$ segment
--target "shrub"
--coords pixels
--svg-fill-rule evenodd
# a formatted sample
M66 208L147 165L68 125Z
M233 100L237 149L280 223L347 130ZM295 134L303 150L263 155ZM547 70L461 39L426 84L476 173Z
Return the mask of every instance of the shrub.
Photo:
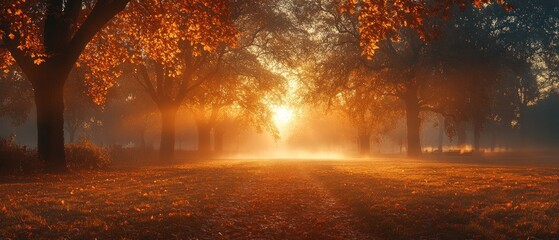
M92 143L86 140L79 143L67 144L65 147L66 155L66 159L69 167L74 170L87 170L102 169L107 167L111 164L111 159L107 151L103 148L99 147Z
M6 139L0 138L0 173L5 174L28 173L38 172L42 169L43 163L39 159L35 150L22 146L15 144L13 136L12 138Z

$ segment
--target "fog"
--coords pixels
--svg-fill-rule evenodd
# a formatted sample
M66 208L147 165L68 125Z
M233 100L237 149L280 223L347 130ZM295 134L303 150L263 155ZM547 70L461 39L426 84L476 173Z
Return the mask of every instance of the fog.
M455 155L526 151L545 152L559 147L559 39L556 32L559 16L556 3L549 1L514 1L515 8L507 4L449 3L442 17L436 11L421 13L405 9L388 23L383 18L362 22L368 8L357 11L339 11L350 6L339 6L337 1L287 1L279 3L272 1L253 2L233 1L231 6L222 5L198 10L208 13L199 16L220 16L209 23L207 18L185 19L182 14L151 13L166 18L159 23L146 23L146 12L136 12L144 7L127 8L129 18L117 18L90 41L87 49L73 54L83 57L62 66L40 65L51 55L33 51L44 48L40 37L32 42L41 46L26 49L34 68L20 67L20 60L12 61L11 52L0 41L0 71L0 137L35 149L55 169L64 169L64 144L89 142L101 147L153 153L152 160L191 156L203 158L331 158L379 155L406 155L413 157L436 153ZM61 76L48 76L61 82L47 89L36 80L43 72L38 66L48 66ZM7 39L15 40L15 35L6 33ZM206 27L192 29L190 24ZM29 30L41 29L40 24Z
M324 109L313 109L307 106L283 125L279 132L279 138L274 138L270 133L258 131L253 127L232 124L223 135L223 149L217 153L215 147L215 135L211 133L211 148L216 158L253 159L332 159L360 157L357 132L346 119L337 112ZM514 152L520 151L543 152L557 149L559 142L559 98L553 96L548 100L530 106L525 128L501 129L490 125L482 130L480 151L485 153ZM86 139L100 146L110 147L116 145L132 149L147 148L155 151L159 149L160 132L159 119L155 117L145 124L134 125L127 121L111 122L100 122L96 124L84 124L78 129L75 143ZM473 151L473 132L471 124L464 124L461 135L449 137L439 123L439 117L435 114L423 116L425 120L421 128L421 140L424 153L439 152L442 145L442 152L469 153ZM392 124L387 130L371 141L369 155L397 155L406 153L406 140L405 121L401 119ZM35 115L32 110L27 121L15 125L8 119L2 119L0 123L0 133L2 138L13 138L17 144L36 147L36 136ZM179 152L196 152L198 148L197 129L193 117L186 111L181 111L177 117L177 128L175 149ZM112 116L108 109L97 113L105 119L118 119L123 116ZM69 137L67 132L65 139L69 143Z

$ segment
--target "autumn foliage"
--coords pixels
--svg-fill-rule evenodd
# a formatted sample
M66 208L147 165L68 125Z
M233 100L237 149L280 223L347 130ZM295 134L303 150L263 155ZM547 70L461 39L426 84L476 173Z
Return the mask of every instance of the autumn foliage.
M390 108L395 97L406 106L408 150L418 156L422 153L419 135L422 115L427 110L450 117L460 116L462 121L475 119L478 136L484 121L492 117L488 106L494 102L489 88L496 85L488 81L480 82L486 89L471 87L469 94L432 97L441 85L470 86L451 81L450 68L462 68L451 65L446 66L439 53L447 53L440 45L433 44L448 23L459 19L462 13L488 9L495 5L511 11L512 7L506 0L422 0L416 1L394 0L353 0L268 2L201 0L164 1L114 0L83 1L77 0L60 1L16 0L2 3L0 13L0 73L5 77L16 72L32 84L37 113L38 151L49 169L60 171L66 170L64 150L64 123L65 101L63 92L70 72L79 71L87 93L98 106L105 104L111 88L124 82L135 82L155 104L161 117L161 152L172 153L175 146L175 125L177 113L181 107L197 108L203 112L194 114L205 118L221 108L258 128L264 128L277 135L269 122L273 98L281 100L281 81L299 74L301 63L308 59L318 62L331 62L321 70L323 80L337 81L341 78L350 84L339 84L331 89L316 87L329 100L336 100L346 111L351 123L367 131L382 132L383 128L371 127L371 122L381 123L390 122L384 116L394 117ZM308 25L294 23L305 18L305 11L317 6L320 12L317 16L331 15L331 19L321 19ZM552 66L556 55L545 52L537 56L524 53L505 55L511 59L546 58L546 66ZM486 109L465 102L473 96L478 97L477 105L486 104ZM487 25L477 24L486 31L491 31ZM130 100L142 94L129 93ZM441 111L460 107L451 113ZM340 76L333 74L337 69L342 71ZM340 47L348 43L354 44L347 48ZM526 107L530 100L521 103ZM495 32L491 37L501 37ZM312 44L322 45L313 49ZM494 50L507 44L499 44ZM519 60L509 64L521 64Z
M9 66L16 62L21 70L33 85L37 107L38 145L40 158L45 159L47 169L54 172L67 171L64 152L63 114L64 110L63 95L63 87L73 66L86 67L85 78L89 93L97 104L103 103L108 90L122 73L117 69L122 63L145 64L146 58L166 68L162 76L191 78L191 61L184 62L184 55L199 56L204 51L213 51L222 43L234 43L236 34L229 19L227 1L188 1L172 2L150 1L131 1L127 0L84 2L78 0L66 1L31 1L20 0L10 3L1 3L0 32L3 44L0 48L0 55L4 58L0 66L2 73L6 73ZM173 87L165 83L166 95L180 87L179 95L184 95L186 81L178 81ZM114 18L126 5L130 5L121 14ZM110 22L109 27L104 26Z
M173 86L164 86L173 88L165 91L161 86L153 86L155 91L164 91L170 95L182 87L187 87L189 75L196 71L196 66L188 60L192 57L200 56L205 52L213 52L223 44L235 45L238 32L234 27L229 16L228 2L215 0L211 1L188 0L182 1L151 1L132 1L123 12L117 15L113 21L96 36L82 55L78 64L88 70L86 80L90 86L90 93L97 103L102 104L108 89L122 73L121 64L131 64L135 66L149 67L155 64L162 66L165 77L181 79ZM140 67L136 71L141 72Z
M344 0L339 8L343 12L349 12L358 16L359 22L360 41L363 48L363 54L367 56L372 56L379 47L378 44L382 39L391 39L396 40L400 38L399 31L403 28L413 29L417 31L421 39L426 40L434 38L437 32L435 27L431 25L433 21L449 19L457 7L461 10L472 4L479 8L486 6L487 4L496 3L503 4L506 9L510 9L513 7L503 0L442 0L434 1L422 0L418 1L400 0L376 1L378 0Z
M41 33L39 23L41 19L45 17L44 12L47 10L45 4L37 4L38 1L17 0L12 2L11 4L2 4L2 8L0 10L0 22L2 23L0 29L0 36L7 36L8 39L4 39L6 45L10 44L10 41L15 41L17 49L22 52L32 60L34 64L40 65L47 56L45 45L41 41ZM0 67L5 72L10 71L6 68L16 62L5 46L0 49L0 56L2 60Z
M556 239L559 235L559 170L556 145L559 139L559 27L559 1L551 0L162 0L0 0L0 131L16 131L29 116L36 118L37 148L23 146L25 134L0 139L0 238L15 239L121 239ZM539 135L533 145L549 145L552 151L537 156L524 147L524 141ZM473 137L471 150L464 146L469 132ZM5 117L12 121L13 128L4 128ZM525 8L514 13L513 2ZM498 136L503 148L495 149ZM258 135L266 130L272 137ZM258 152L267 156L257 160ZM438 149L433 146L438 136Z

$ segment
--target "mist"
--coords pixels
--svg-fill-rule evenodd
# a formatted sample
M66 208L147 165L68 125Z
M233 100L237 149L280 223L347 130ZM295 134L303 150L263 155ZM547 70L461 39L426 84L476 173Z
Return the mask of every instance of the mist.
M432 239L559 239L559 2L555 0L215 0L1 0L0 5L0 217L0 239Z

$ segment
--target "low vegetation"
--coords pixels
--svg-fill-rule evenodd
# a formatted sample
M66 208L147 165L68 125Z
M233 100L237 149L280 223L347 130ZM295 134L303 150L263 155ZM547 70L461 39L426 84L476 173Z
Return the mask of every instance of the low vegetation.
M108 167L111 163L111 157L109 153L105 148L99 147L92 143L86 140L77 143L71 144L67 144L65 147L66 156L66 160L69 165L70 169L82 169L86 170L103 169Z
M0 175L4 175L8 174L12 175L31 174L40 172L44 163L38 157L36 149L30 148L26 146L17 145L11 138L6 139L0 138ZM94 170L105 169L110 165L114 156L117 152L114 151L115 147L110 150L106 148L100 147L86 140L84 140L78 143L66 144L65 148L66 154L66 160L69 166L72 171Z
M36 151L25 146L21 146L16 144L12 138L5 139L0 137L0 174L9 174L30 173L39 171L42 167L43 163L40 161L38 159Z
M543 163L526 165L522 160L511 166L487 158L484 163L450 160L441 161L429 160L416 161L397 159L373 160L338 160L332 161L292 160L232 161L227 160L194 163L169 167L123 168L97 172L84 172L68 175L42 175L1 177L0 185L0 236L4 238L97 238L106 239L125 238L220 239L240 238L341 239L554 239L559 238L559 165Z

